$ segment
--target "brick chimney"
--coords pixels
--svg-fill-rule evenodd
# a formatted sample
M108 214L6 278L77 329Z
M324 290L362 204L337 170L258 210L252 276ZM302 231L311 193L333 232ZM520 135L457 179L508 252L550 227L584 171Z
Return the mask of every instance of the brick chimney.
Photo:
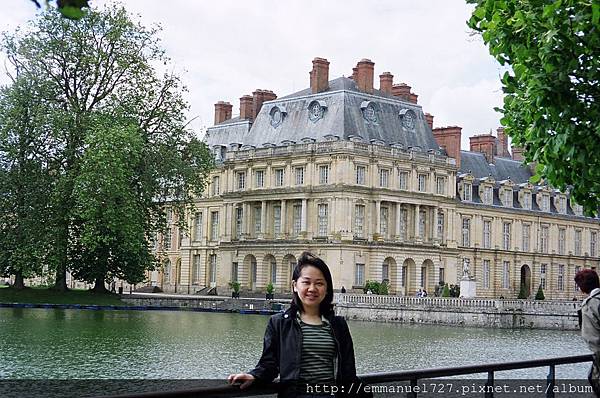
M505 133L504 127L498 127L497 130L497 138L498 142L497 151L498 156L503 157L510 157L510 154L508 150L508 137Z
M354 67L353 69L352 67L352 74L351 79L353 79L356 83L358 80L358 67Z
M363 59L356 64L358 69L357 74L357 85L359 90L368 94L372 94L374 89L373 82L374 84L374 63L368 59Z
M449 157L454 158L456 161L457 167L460 168L461 160L460 154L461 146L461 132L462 128L457 126L450 126L446 127L441 127L433 129L433 134L436 141L439 146L445 150Z
M379 76L380 78L380 91L385 94L390 95L392 94L393 80L393 75L389 72L384 72Z
M404 83L399 83L401 84L393 85L392 90L392 95L400 98L407 101L409 100L410 93L411 87Z
M425 113L425 119L428 126L433 130L433 124L434 116L428 113Z
M272 91L268 90L262 90L258 89L253 92L253 111L252 115L253 121L260 111L262 106L263 102L273 100L277 98L277 97Z
M220 101L215 104L215 110L214 125L218 124L226 120L231 119L232 115L232 110L233 106L228 102Z
M409 102L416 104L417 104L417 101L418 95L414 93L410 93L409 96Z
M248 95L245 95L240 98L240 118L243 119L248 119L252 120L253 116L253 103L254 101L252 96Z
M329 88L328 84L329 78L329 63L326 59L317 57L312 60L313 68L310 74L310 84L312 93L314 94L325 91Z
M479 152L484 154L488 163L493 163L494 157L496 153L496 137L491 134L485 134L477 135L470 137L470 151L475 152Z
M511 146L512 155L512 159L518 161L522 161L524 160L524 156L523 155L524 149L520 147L515 146Z

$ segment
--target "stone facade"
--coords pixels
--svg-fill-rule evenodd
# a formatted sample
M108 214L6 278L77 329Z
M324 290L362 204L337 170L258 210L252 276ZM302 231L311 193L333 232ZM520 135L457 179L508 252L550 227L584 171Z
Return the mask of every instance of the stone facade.
M581 209L570 201L569 197L546 186L533 186L526 182L531 172L517 161L505 157L508 147L503 131L499 132L500 142L479 136L476 143L486 142L484 154L460 151L460 127L431 128L434 119L416 104L416 94L391 88L391 74L386 73L381 90L373 89L373 67L369 60L359 61L357 81L343 77L325 84L321 76L327 76L328 61L316 58L311 75L311 88L276 100L272 94L250 114L250 96L241 97L241 117L223 120L222 102L216 109L219 123L210 129L205 140L214 152L218 167L210 174L208 188L189 215L187 231L179 231L174 221L165 238L159 236L157 250L163 258L163 268L148 275L150 282L169 292L194 293L216 287L220 294L228 294L228 281L239 280L243 290L262 291L271 280L278 292L290 291L292 268L301 251L308 250L322 257L332 269L335 289L359 290L367 280L389 281L391 295L413 295L421 287L432 293L440 281L457 285L463 275L463 263L468 259L468 275L477 282L477 297L515 298L523 286L531 297L541 283L547 298L572 299L576 294L573 277L578 267L598 267L598 220L581 216Z

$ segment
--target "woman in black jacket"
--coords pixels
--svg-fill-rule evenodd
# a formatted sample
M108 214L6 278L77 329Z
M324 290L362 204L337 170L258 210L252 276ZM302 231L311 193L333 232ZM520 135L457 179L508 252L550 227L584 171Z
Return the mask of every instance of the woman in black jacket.
M334 315L332 306L333 294L332 278L328 267L321 259L305 251L300 257L294 270L292 279L293 293L292 305L288 311L272 316L265 332L262 355L255 369L247 373L231 374L228 379L231 384L241 383L240 388L246 388L255 382L272 382L279 374L281 386L279 397L299 397L304 395L319 394L340 396L345 395L353 396L364 395L363 387L356 375L354 352L352 339L346 321L341 317Z

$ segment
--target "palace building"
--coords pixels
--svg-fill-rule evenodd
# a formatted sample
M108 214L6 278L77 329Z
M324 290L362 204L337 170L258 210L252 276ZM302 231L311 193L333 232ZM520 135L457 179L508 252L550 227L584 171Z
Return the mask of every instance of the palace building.
M239 116L233 117L233 106L227 102L215 103L215 125L207 130L205 141L214 154L217 163L203 197L197 199L195 211L189 215L189 231L179 231L174 221L158 244L164 267L149 274L150 281L167 292L194 293L216 288L219 294L229 294L229 281L239 281L243 291L264 291L270 281L278 292L290 292L291 272L300 253L306 249L322 257L332 269L335 289L359 290L367 280L388 281L390 294L413 295L420 287L432 294L439 282L458 284L465 273L476 282L476 297L515 298L523 286L532 297L541 284L547 299L569 299L577 294L573 278L579 268L598 268L599 220L582 216L582 208L571 201L568 192L560 192L548 186L528 183L533 172L522 161L522 150L513 147L511 156L505 131L470 137L470 151L461 150L461 128L457 126L433 128L433 117L423 111L409 85L393 83L393 75L386 71L379 76L379 90L374 87L374 63L367 59L360 60L350 76L329 80L329 61L315 57L310 75L310 88L279 98L272 91L262 90L240 97Z

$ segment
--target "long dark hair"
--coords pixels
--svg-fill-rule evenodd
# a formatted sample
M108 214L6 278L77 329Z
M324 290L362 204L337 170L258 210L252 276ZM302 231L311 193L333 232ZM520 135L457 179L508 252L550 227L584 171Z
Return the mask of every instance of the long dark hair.
M308 266L312 266L318 269L323 273L326 283L326 294L323 300L320 304L319 309L321 315L331 315L333 312L333 307L332 303L333 299L333 285L331 273L327 265L323 260L309 252L303 252L300 256L296 265L293 271L292 280L296 281L299 279L302 269ZM302 303L296 291L293 291L292 307L298 310L303 311Z

